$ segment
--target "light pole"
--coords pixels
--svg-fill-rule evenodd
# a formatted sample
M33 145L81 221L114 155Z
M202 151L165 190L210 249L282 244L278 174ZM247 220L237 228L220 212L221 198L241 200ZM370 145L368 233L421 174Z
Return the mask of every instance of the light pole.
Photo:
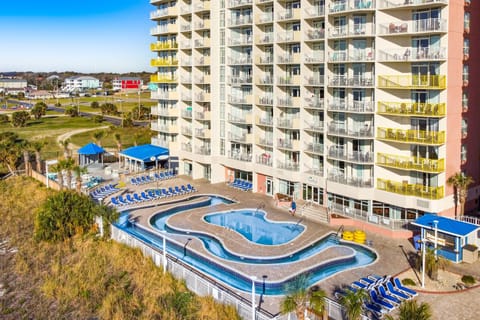
M252 302L251 310L252 316L251 320L255 320L256 311L255 308L255 282L257 279L257 277L255 276L251 276L250 278L252 281L252 293L251 291L252 298L251 296Z
M434 250L435 260L437 260L437 254L438 236L438 220L433 220L434 226Z
M124 117L123 112L123 99L119 99L116 101L120 103L121 122L121 126L123 129L123 121Z
M423 237L421 241L422 243L422 288L426 287L425 286L425 264L426 246L426 239L424 238Z
M166 246L166 232L164 231L162 231L163 239L163 269L165 273L167 270L167 263Z

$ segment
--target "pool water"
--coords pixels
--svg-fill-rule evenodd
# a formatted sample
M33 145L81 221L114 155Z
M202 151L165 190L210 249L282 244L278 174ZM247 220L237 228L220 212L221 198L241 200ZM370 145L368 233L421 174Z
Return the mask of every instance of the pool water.
M209 223L227 228L236 231L252 242L263 245L279 245L284 244L294 239L304 231L304 226L294 223L286 223L274 222L266 220L266 212L250 209L244 209L242 210L238 210L211 214L204 217L204 220Z

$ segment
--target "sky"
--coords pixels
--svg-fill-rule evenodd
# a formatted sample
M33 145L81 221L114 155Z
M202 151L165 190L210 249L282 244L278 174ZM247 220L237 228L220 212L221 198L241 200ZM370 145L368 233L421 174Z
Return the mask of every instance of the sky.
M2 0L0 8L0 72L17 71L51 72L56 71L73 71L85 73L96 72L138 72L143 71L152 72L153 68L149 66L153 54L148 45L156 40L148 33L155 24L149 18L150 13L155 8L146 0L6 0Z

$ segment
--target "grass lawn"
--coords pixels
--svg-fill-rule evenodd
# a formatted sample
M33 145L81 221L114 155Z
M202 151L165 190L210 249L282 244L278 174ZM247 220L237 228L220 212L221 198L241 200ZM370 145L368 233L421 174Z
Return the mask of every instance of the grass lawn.
M108 129L102 129L106 133L104 137L101 141L102 147L108 149L112 149L116 150L117 146L114 137L116 133L119 133L123 149L133 146L135 142L139 145L144 144L149 144L152 132L149 128L137 127L129 128L111 127ZM81 133L72 136L71 140L73 144L81 146L93 141L93 134L98 130Z

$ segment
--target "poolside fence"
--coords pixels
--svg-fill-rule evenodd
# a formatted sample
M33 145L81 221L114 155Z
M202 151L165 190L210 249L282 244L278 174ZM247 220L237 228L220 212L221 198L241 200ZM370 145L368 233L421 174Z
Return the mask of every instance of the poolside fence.
M188 289L197 294L203 296L211 296L220 303L227 304L234 306L242 319L251 319L252 306L250 299L246 298L210 277L202 273L167 253L167 271L171 273L177 278L185 280ZM146 257L150 257L157 266L163 266L163 252L159 249L155 248L117 227L112 225L111 236L114 240L134 248L139 248ZM256 320L298 320L294 313L284 315L278 314L272 314L268 311L257 307ZM344 308L336 302L327 298L326 300L329 319L340 320L345 319L344 313ZM322 318L311 313L307 316L312 320L319 320ZM368 320L368 317L362 317L362 320ZM257 294L257 303L259 298Z

